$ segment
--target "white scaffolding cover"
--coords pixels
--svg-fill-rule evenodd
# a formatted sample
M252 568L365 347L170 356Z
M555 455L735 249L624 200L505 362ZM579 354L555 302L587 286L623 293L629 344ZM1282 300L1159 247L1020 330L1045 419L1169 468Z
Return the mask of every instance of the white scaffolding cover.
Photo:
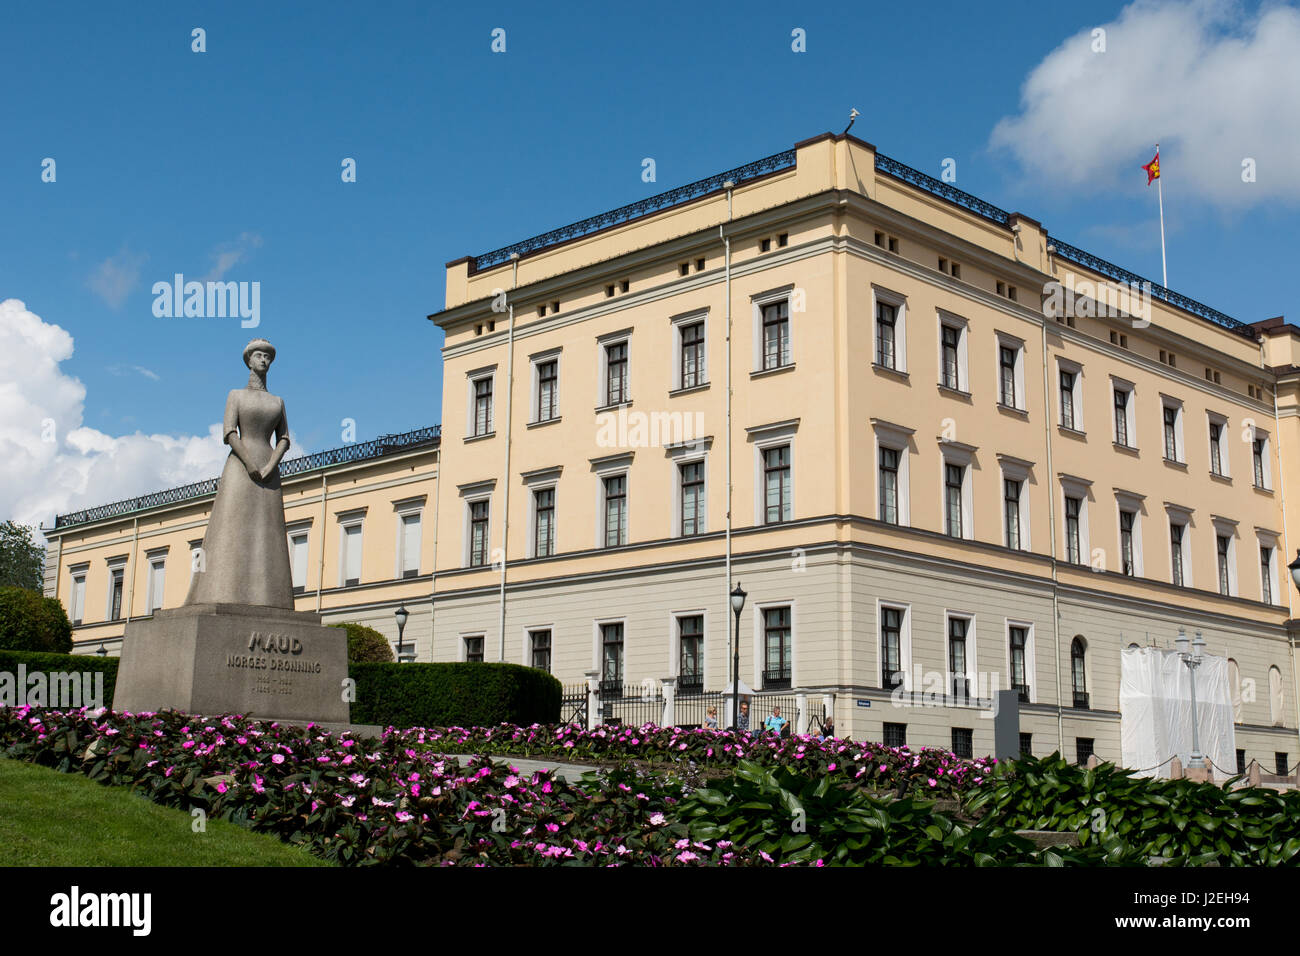
M1176 754L1186 768L1192 748L1190 673L1176 651L1150 647L1123 649L1120 694L1122 764L1126 767L1144 771L1141 776L1169 776L1168 758ZM1234 728L1227 659L1205 654L1195 676L1200 745L1203 754L1225 773L1236 771ZM1150 770L1160 764L1159 771Z

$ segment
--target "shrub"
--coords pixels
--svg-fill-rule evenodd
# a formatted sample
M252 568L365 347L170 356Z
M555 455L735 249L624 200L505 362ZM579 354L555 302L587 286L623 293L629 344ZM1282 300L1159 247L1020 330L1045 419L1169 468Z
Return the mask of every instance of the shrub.
M347 633L348 652L347 657L349 663L386 663L395 661L389 641L378 631L370 627L354 622L346 622L328 626L345 629Z
M63 606L57 599L44 597L39 592L17 587L0 588L0 648L11 650L64 653L71 650L71 625Z
M16 682L20 665L24 666L27 673L42 672L47 674L91 671L103 673L103 705L111 708L120 659L109 657L100 658L96 656L0 650L0 673L12 674Z
M443 662L395 664L362 663L350 665L349 672L356 682L357 699L351 706L352 722L396 727L493 725L505 722L523 725L559 722L562 691L560 681L544 671L510 663Z

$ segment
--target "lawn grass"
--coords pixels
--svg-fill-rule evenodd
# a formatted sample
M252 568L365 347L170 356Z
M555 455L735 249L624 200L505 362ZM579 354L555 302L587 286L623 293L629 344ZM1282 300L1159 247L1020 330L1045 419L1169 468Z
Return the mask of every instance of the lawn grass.
M68 774L20 761L0 758L0 866L140 867L145 866L326 866L331 865L302 849L289 846L274 836L256 833L222 820L206 820L206 832L193 833L191 816L183 811L157 805L125 788L104 786L79 774Z

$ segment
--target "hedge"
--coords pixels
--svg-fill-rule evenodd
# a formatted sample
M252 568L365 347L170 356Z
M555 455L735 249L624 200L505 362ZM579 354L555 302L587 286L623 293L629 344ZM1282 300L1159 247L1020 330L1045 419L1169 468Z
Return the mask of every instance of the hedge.
M562 689L559 680L544 671L515 664L476 662L442 662L394 664L359 663L350 665L349 672L356 682L356 700L351 705L352 723L397 727L488 726L505 722L527 726L536 723L558 723L560 716Z
M559 722L562 689L558 679L542 671L513 663L349 663L349 675L357 682L357 700L350 705L351 723L401 727L491 726L502 723L524 725ZM104 675L104 705L111 708L120 658L0 650L0 671L17 675L20 662L28 672L102 671Z
M348 649L347 656L349 665L356 663L371 663L394 662L394 655L388 641L381 633L370 627L354 622L327 625L332 627L346 630Z
M35 591L16 587L2 587L0 591L0 649L65 653L71 650L71 624L61 602L54 598L48 598Z
M103 672L103 705L111 708L120 659L110 657L4 650L0 650L0 673L10 673L16 682L20 663L29 675L38 671L44 673Z

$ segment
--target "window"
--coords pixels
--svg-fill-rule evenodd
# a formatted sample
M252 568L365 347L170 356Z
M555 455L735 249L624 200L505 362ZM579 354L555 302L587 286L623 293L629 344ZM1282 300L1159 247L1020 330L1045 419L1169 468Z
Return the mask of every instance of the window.
M555 552L555 487L535 489L533 494L534 500L534 527L533 556L538 558L552 556Z
M1022 756L1032 756L1033 752L1032 747L1032 733L1021 732L1019 735L1019 751Z
M1076 740L1076 762L1080 765L1084 765L1095 755L1095 739L1078 737Z
M903 655L903 631L905 608L882 606L880 611L882 686L886 689L892 689L903 685L905 674Z
M71 573L71 592L69 605L71 612L71 625L80 627L84 618L85 597L86 591L86 571L84 567Z
M791 364L789 316L789 298L783 298L778 301L767 303L761 306L761 330L762 356L761 369L766 370L784 367Z
M551 639L552 635L549 629L529 631L531 666L549 673L551 669Z
M341 586L353 586L359 584L361 576L362 554L362 524L359 520L342 524L340 540L341 552L340 556Z
M1114 415L1115 444L1129 448L1136 447L1135 414L1132 385L1112 380Z
M1066 495L1064 500L1065 511L1066 557L1067 562L1073 564L1083 564L1082 555L1080 522L1082 507L1082 499Z
M966 472L965 465L945 464L944 468L945 478L945 533L954 537L964 537L963 506L963 495Z
M1252 445L1253 478L1255 487L1266 490L1271 489L1269 436L1256 428Z
M489 544L489 501L485 499L470 502L470 545L469 566L484 566L488 564Z
M1216 564L1220 595L1233 596L1238 594L1236 567L1235 527L1225 521L1216 521Z
M493 375L488 375L472 381L473 396L472 421L471 435L476 437L493 433Z
M1071 371L1061 370L1060 378L1061 425L1070 430L1079 430L1076 416L1075 403L1075 391L1077 380L1077 374Z
M627 544L627 505L626 488L627 476L624 474L602 478L604 504L603 515L603 546L607 548L623 546Z
M951 326L945 325L941 327L942 343L942 382L945 387L955 390L960 390L959 359L960 330Z
M679 466L680 492L681 536L691 536L703 533L705 529L705 467L703 461L684 462Z
M1287 752L1275 752L1275 773L1279 776L1289 776L1288 756Z
M792 663L791 617L790 606L763 609L764 645L764 659L763 688L787 688L791 687Z
M680 663L678 676L679 680L679 690L687 692L702 692L704 680L704 658L703 653L704 631L702 615L690 615L677 618L679 635Z
M619 405L629 401L628 386L628 341L623 341L605 345L605 398L604 405Z
M896 339L897 309L893 304L878 301L876 305L876 363L891 369L897 369Z
M1119 513L1120 521L1120 543L1121 571L1124 575L1133 576L1137 575L1135 560L1135 549L1134 538L1136 519L1136 512L1121 509Z
M898 497L899 481L899 465L900 453L897 449L880 446L878 450L879 462L879 519L890 524L899 524L899 501Z
M1008 627L1011 688L1017 691L1021 702L1030 702L1029 668L1027 655L1029 627L1013 625Z
M110 568L110 582L107 621L115 621L121 619L122 613L124 574L124 565L114 568Z
M1089 696L1087 692L1086 667L1086 641L1080 636L1076 636L1071 643L1071 671L1073 704L1074 708L1089 709Z
M1023 365L1024 361L1024 347L1022 342L999 334L998 354L999 404L1022 411L1026 409Z
M554 420L559 417L558 402L558 358L551 358L534 364L534 370L536 385L536 406L534 410L534 421L539 422Z
M1006 547L1015 550L1022 550L1021 529L1021 500L1023 481L1004 478L1004 519L1006 535Z
M906 724L885 722L883 725L883 742L886 747L899 748L906 746Z
M1228 459L1223 450L1223 439L1227 426L1226 420L1210 413L1210 418L1208 423L1209 441L1210 471L1212 475L1223 477L1229 477Z
M1183 522L1171 519L1170 524L1170 546L1171 582L1176 586L1191 586L1187 578L1187 564L1185 550L1188 544L1187 525Z
M679 388L694 388L706 383L704 321L696 321L679 327L680 345L680 362L681 374Z
M910 524L908 449L914 430L889 423L877 418L871 418L871 423L876 435L877 493L877 517L881 522L903 526Z
M289 531L289 565L294 583L294 594L302 594L307 588L307 552L310 538L307 531Z
M1260 566L1261 600L1267 604L1273 604L1276 592L1275 581L1275 556L1276 552L1275 547L1261 542L1259 549Z
M958 701L966 701L970 695L970 658L968 654L967 638L971 622L969 618L955 617L948 617L948 658L951 692Z
M402 578L413 578L419 575L422 526L422 515L420 510L409 510L398 513L398 576Z
M973 759L973 729L954 727L952 731L952 751L956 757L967 759Z
M463 638L465 657L466 662L484 662L484 637L480 635L467 637Z
M151 614L164 606L165 560L165 554L148 557L147 611Z
M792 504L790 462L790 445L779 445L763 449L764 524L775 524L791 520Z
M602 676L600 688L602 696L622 696L624 672L624 624L619 622L600 625Z
M1176 400L1164 398L1163 409L1164 456L1167 461L1180 463L1184 461L1183 450L1182 405Z

